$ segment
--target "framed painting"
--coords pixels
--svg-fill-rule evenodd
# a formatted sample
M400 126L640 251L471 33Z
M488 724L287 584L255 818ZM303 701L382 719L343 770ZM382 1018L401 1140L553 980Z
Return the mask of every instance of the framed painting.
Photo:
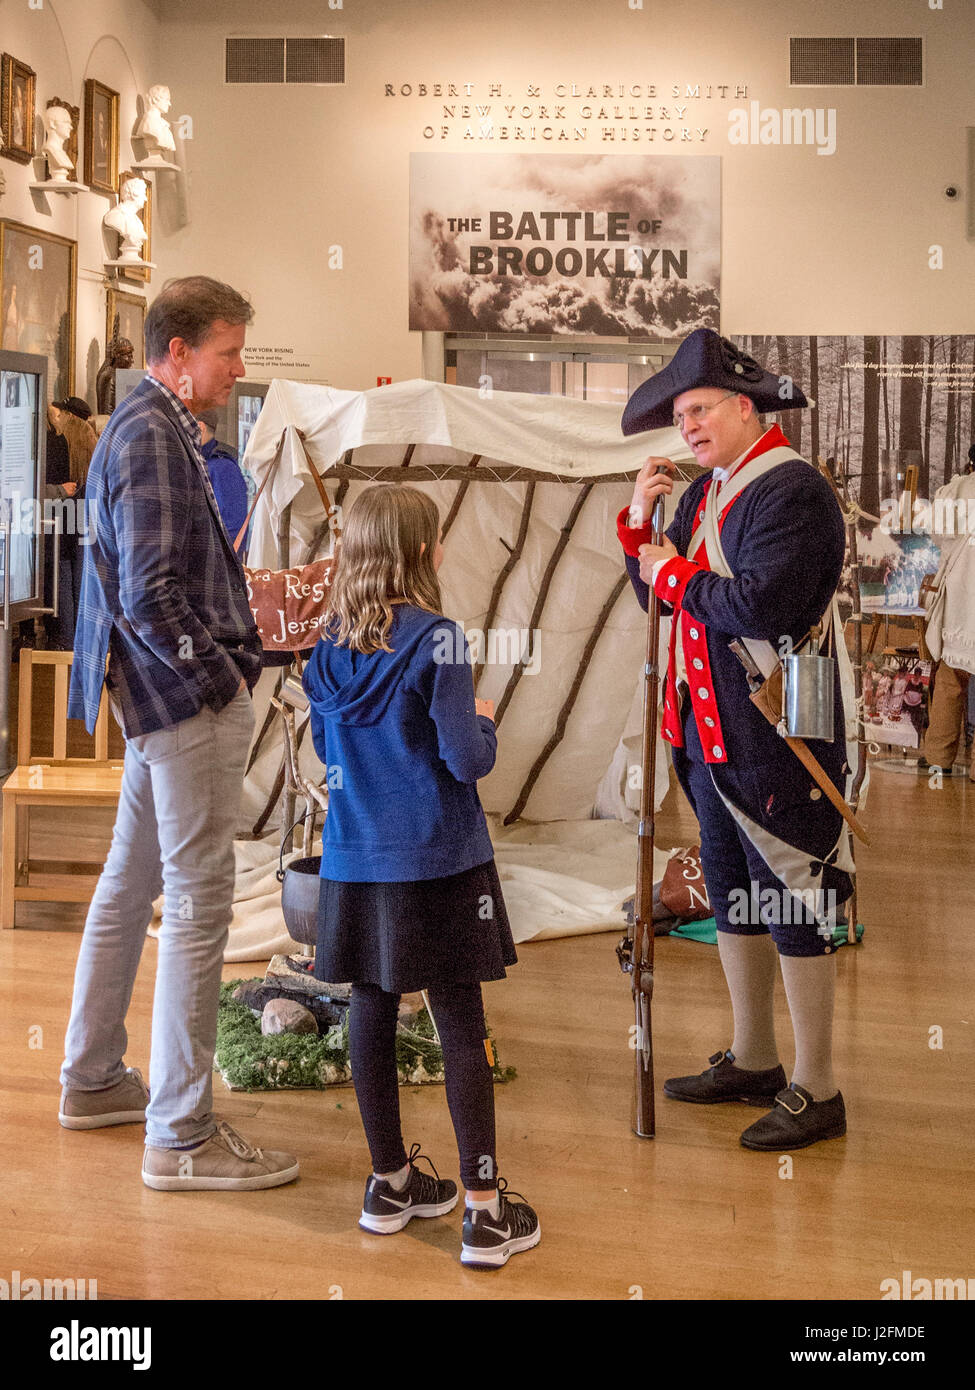
M94 79L86 79L84 86L85 125L84 138L84 181L92 190L108 194L117 194L119 187L119 93Z
M5 52L0 60L0 126L3 138L1 154L22 164L28 164L34 155L35 94L36 74L30 67Z
M146 240L142 249L143 260L151 261L152 203L153 188L151 179L146 177L145 171L129 170L120 174L119 181L120 193L127 179L141 179L146 186L146 202L138 214L146 230ZM127 278L148 282L151 278L151 270L147 268L143 269L136 267L120 267L121 272Z
M41 354L48 359L47 387L50 400L60 399L74 393L75 363L75 317L77 262L77 243L69 239L6 219L0 219L0 348L18 352Z
M112 338L115 315L119 315L119 338L129 340L133 348L133 357L132 366L141 369L145 367L144 346L144 326L147 304L143 297L109 287L107 292L106 315L106 349Z

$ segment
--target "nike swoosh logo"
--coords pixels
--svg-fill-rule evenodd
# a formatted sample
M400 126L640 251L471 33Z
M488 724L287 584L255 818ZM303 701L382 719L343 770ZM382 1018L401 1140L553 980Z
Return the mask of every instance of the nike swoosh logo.
M411 1198L402 1201L383 1195L382 1200L394 1206L401 1208L405 1208L411 1204Z
M505 1239L509 1238L511 1234L511 1230L510 1225L503 1231L498 1228L492 1227L486 1223L484 1223L482 1229L489 1231L498 1235Z

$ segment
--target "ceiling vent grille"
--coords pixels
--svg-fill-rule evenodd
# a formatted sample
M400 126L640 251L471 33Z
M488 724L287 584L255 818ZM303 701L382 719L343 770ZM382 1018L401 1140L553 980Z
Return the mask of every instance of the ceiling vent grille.
M291 38L287 41L286 64L286 81L290 83L329 84L343 84L345 80L345 39L341 37Z
M918 37L901 38L857 38L857 85L894 86L919 86L923 84L923 61L922 40Z
M851 38L810 37L790 39L790 81L792 85L853 85L856 80L855 57L855 41Z
M804 37L790 39L790 84L794 86L830 86L851 85L874 86L923 86L923 40L918 37L891 38Z
M226 38L225 82L229 84L258 84L279 83L315 85L342 85L345 81L345 37L289 37L285 38Z
M226 83L282 83L284 79L285 53L285 40L281 38L227 38L226 43Z

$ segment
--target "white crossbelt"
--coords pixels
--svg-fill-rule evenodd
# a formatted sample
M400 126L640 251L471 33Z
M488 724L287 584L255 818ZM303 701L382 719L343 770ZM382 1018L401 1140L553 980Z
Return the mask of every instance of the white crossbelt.
M691 541L687 558L693 560L701 546L705 545L711 571L725 578L734 578L734 572L727 560L720 540L719 517L728 505L753 482L783 463L795 460L802 461L792 449L781 446L768 451L745 465L727 479L710 488L705 501L704 518ZM779 662L779 655L771 643L763 640L742 638L743 643L764 675L769 676Z

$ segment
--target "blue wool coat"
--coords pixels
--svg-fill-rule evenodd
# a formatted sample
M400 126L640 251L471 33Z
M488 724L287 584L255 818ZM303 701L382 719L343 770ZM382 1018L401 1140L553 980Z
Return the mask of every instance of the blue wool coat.
M785 635L796 645L826 610L839 581L846 546L843 516L825 479L807 463L798 459L781 464L749 485L732 505L721 530L722 547L735 577L729 579L705 570L693 574L684 589L683 610L705 624L708 655L728 761L709 765L716 788L762 828L821 864L836 844L843 821L790 748L750 700L746 671L727 644L737 636L767 640L777 647ZM846 770L845 723L837 670L834 693L836 738L831 743L810 739L810 749L842 794ZM667 535L681 555L686 555L709 475L697 478L682 496ZM705 761L695 720L686 710L683 722L685 746L671 748L675 770L688 796L687 764ZM827 866L818 881L843 901L852 888L847 873ZM649 590L639 575L639 558L626 554L626 566L639 603L647 610Z

